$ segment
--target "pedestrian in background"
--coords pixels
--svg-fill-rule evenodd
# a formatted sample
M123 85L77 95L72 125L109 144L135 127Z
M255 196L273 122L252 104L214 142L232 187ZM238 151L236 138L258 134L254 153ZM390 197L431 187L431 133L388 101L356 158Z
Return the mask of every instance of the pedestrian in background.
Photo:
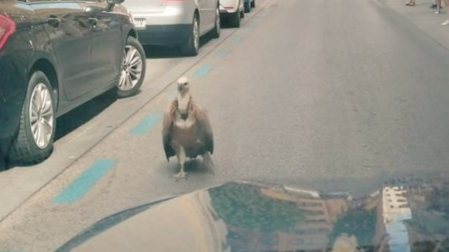
M435 14L439 14L441 13L442 5L441 7L442 3L442 0L436 0L435 3L436 7L436 11Z
M441 24L442 25L447 26L445 25L449 25L449 0L444 0L446 8L446 13L447 17L446 21Z

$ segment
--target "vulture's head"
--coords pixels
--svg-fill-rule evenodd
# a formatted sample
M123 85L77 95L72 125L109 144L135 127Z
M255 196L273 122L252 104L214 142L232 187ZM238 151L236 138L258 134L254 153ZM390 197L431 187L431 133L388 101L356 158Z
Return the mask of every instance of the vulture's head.
M177 82L178 88L179 93L185 93L189 91L189 86L188 79L186 77L183 77L179 78Z

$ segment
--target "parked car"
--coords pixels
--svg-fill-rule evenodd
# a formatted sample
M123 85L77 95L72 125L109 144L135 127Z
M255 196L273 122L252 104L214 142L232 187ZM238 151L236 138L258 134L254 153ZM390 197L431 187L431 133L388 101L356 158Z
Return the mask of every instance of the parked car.
M136 94L141 87L145 74L145 53L140 43L131 17L126 8L120 5L124 0L90 1L75 0L69 1L48 0L44 1L36 0L1 0L0 5L0 141L3 153L8 152L9 159L23 163L38 163L47 158L52 152L57 118L89 100L116 87L118 97L127 97Z
M241 18L244 18L245 9L244 6L244 1L246 0L220 0L220 15L224 20L228 21L231 26L234 27L240 27L241 23Z
M213 38L218 38L220 35L220 25L219 0L200 0L196 1L188 0L178 0L174 1L166 0L127 0L124 4L132 13L136 27L138 31L140 42L145 45L179 46L183 54L190 56L194 56L198 54L200 42L200 37L210 32Z
M251 8L255 8L256 4L256 0L245 0L244 3L244 9L246 13L247 13L251 12Z

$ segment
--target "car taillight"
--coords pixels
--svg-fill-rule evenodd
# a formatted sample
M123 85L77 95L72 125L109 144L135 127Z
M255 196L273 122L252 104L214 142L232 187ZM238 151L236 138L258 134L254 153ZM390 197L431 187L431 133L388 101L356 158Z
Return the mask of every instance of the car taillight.
M2 15L0 15L0 49L1 51L3 47L6 42L11 35L12 34L14 33L16 26L14 22L14 21L7 17Z

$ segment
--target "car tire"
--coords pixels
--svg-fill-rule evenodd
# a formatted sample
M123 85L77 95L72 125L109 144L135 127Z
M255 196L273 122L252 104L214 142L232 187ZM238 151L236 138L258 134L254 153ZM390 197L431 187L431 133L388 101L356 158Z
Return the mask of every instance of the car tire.
M240 11L240 17L243 18L245 17L245 13L244 9Z
M229 22L230 26L235 27L237 28L241 26L241 16L240 11L235 12L229 19Z
M252 0L251 5L252 8L255 8L256 6L256 0Z
M40 163L50 156L53 150L53 143L55 135L56 123L56 99L50 82L46 75L41 71L35 71L29 79L27 93L23 105L21 113L18 131L16 137L12 143L9 153L9 161L13 163L27 165Z
M245 13L250 13L251 11L251 0L248 0L250 1L244 3L244 9Z
M216 13L216 17L215 24L214 28L211 33L212 38L219 38L220 36L221 27L220 12L218 7L217 6Z
M187 40L184 44L181 45L181 52L183 55L190 56L194 56L198 55L199 49L200 38L199 29L199 22L198 17L195 13L192 23L191 30L189 36Z
M143 47L137 39L133 37L128 37L125 46L123 54L123 58L120 76L119 81L117 88L117 94L118 98L124 98L132 96L138 93L142 85L143 81L145 77L146 69L146 59L145 52Z

